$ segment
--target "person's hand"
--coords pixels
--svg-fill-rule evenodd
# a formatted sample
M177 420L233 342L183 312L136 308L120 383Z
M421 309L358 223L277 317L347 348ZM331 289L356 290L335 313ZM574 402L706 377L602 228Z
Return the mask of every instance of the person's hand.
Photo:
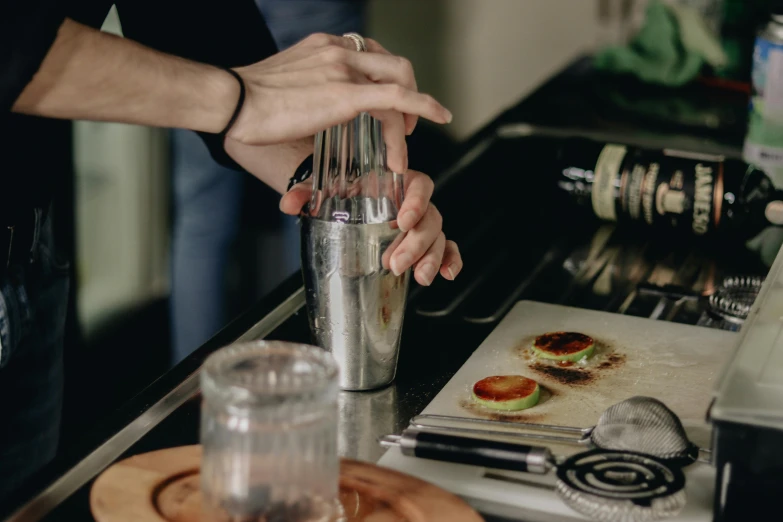
M291 141L313 135L322 130L350 120L362 112L368 112L382 122L390 170L402 173L407 171L407 151L405 136L413 131L418 115L438 123L449 123L452 115L431 96L418 92L411 64L406 59L391 55L376 42L366 38L368 52L357 52L353 41L343 37L316 33L295 45L265 60L249 66L236 68L246 85L246 100L237 120L228 133L227 139L250 145L266 145Z
M458 247L454 241L447 240L442 230L442 218L438 210L430 202L434 186L430 176L410 169L404 176L405 186L404 200L399 212L397 223L402 232L383 256L383 267L391 269L397 276L414 265L414 277L419 284L429 286L439 272L447 280L453 280L462 269L463 263ZM307 181L296 185L282 197L280 204L281 212L292 215L298 215L309 201L312 191L312 183Z

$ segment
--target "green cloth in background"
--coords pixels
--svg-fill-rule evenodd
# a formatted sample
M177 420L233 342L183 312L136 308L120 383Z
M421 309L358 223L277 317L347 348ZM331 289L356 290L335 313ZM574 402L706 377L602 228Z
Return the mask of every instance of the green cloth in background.
M673 86L679 86L687 83L697 76L706 63L716 68L724 65L727 59L717 36L710 31L698 13L692 9L673 3L652 0L648 6L644 25L628 45L607 48L599 52L594 61L594 65L597 69L610 72L631 74L645 82Z

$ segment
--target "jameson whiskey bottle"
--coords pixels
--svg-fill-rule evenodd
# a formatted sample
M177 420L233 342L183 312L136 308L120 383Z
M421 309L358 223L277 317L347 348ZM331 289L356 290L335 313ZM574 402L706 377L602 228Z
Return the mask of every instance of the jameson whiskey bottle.
M758 168L738 160L705 154L666 149L656 150L614 143L603 143L581 138L562 139L557 147L558 187L579 204L591 209L596 216L607 221L639 223L646 226L686 233L700 237L722 235L752 238L768 226L783 226L783 192L776 189L768 176Z

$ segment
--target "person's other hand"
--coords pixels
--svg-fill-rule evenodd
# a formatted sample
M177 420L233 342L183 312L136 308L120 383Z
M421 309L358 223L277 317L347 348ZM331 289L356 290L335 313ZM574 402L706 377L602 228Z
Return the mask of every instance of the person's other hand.
M440 124L451 122L451 113L430 96L418 92L411 64L406 59L392 55L371 39L366 39L368 52L356 52L354 42L348 38L316 33L295 45L265 60L249 66L236 68L246 85L246 99L239 117L228 133L228 138L249 145L264 145L287 142L310 136L329 127L349 121L362 112L368 112L382 122L390 170L402 173L407 171L407 148L404 136L413 132L418 115Z
M405 194L397 223L402 232L383 256L383 266L390 269L398 275L414 265L414 277L419 284L429 286L439 272L446 279L453 280L462 269L463 263L458 247L454 241L447 240L442 230L442 217L430 200L435 186L429 176L410 169L405 175ZM309 202L312 191L312 183L308 181L296 185L282 197L280 204L281 211L290 215L299 215L305 205Z

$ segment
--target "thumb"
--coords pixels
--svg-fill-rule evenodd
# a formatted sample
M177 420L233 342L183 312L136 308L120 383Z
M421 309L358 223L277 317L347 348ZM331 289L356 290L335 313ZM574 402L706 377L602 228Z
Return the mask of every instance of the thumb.
M304 182L296 185L281 198L279 206L281 212L290 215L296 215L300 214L304 206L310 201L312 192L312 183L308 182Z

